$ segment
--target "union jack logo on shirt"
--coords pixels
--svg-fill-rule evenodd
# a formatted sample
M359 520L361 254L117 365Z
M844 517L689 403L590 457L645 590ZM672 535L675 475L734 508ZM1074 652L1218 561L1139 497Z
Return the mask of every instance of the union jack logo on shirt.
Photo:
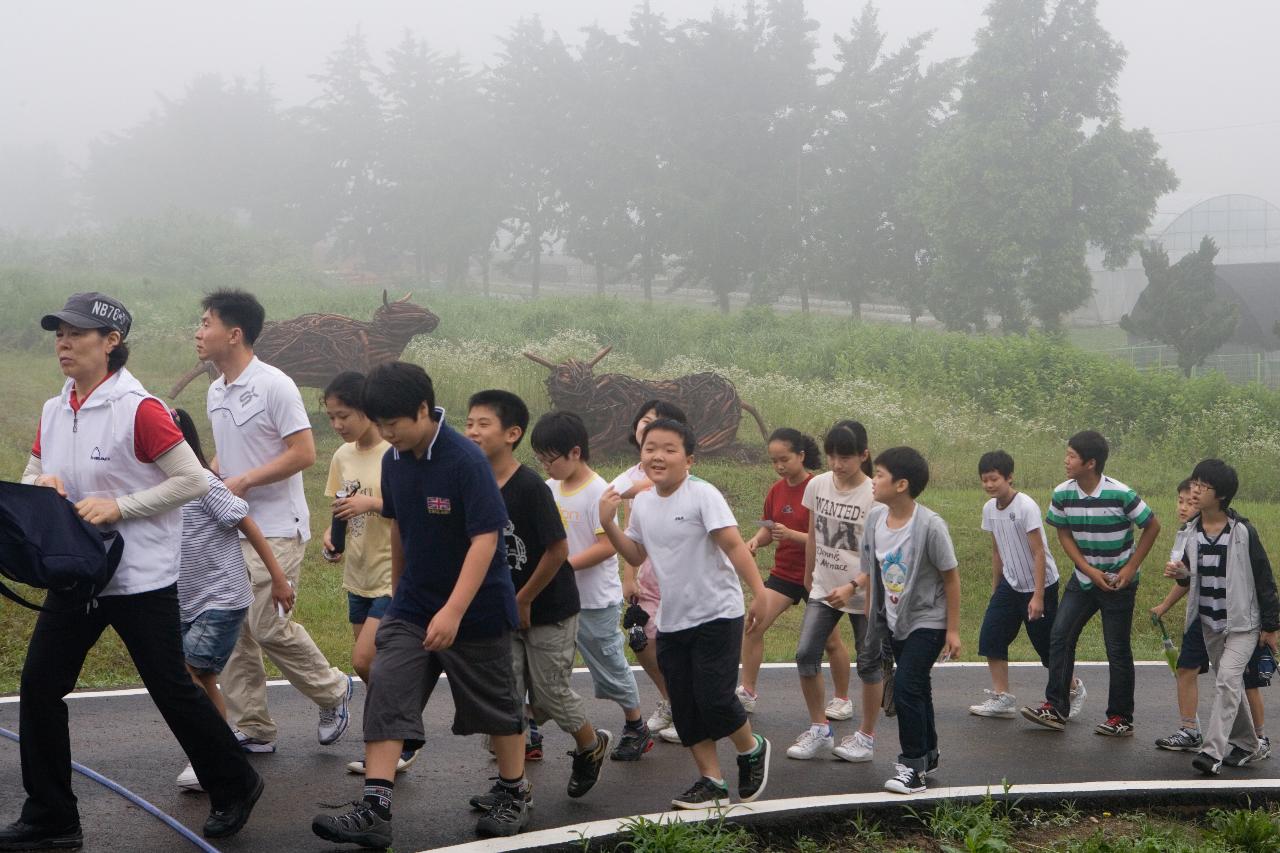
M427 507L427 511L431 514L449 514L451 511L451 501L449 498L437 497L429 497L426 499Z

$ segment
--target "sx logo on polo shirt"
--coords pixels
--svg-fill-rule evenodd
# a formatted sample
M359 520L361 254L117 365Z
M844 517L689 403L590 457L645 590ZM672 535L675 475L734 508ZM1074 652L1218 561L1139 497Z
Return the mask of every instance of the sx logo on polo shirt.
M239 399L241 406L246 406L259 396L254 388L252 387L240 394Z
M443 515L451 513L451 500L446 497L428 497L426 500L427 510L429 514Z

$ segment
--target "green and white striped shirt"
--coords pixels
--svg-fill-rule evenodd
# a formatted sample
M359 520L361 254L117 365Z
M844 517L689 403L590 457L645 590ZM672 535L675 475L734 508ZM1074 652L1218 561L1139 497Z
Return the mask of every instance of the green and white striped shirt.
M1132 488L1103 474L1095 491L1090 494L1084 493L1075 480L1068 480L1055 487L1045 521L1053 527L1069 529L1075 542L1088 563L1101 572L1116 572L1126 564L1132 554L1134 545L1133 524L1145 529L1153 517L1152 511ZM1078 581L1087 589L1093 583L1077 569L1075 573Z

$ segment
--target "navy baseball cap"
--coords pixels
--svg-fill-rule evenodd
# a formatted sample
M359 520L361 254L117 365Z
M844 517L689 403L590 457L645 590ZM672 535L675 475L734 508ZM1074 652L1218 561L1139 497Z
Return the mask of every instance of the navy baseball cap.
M71 294L62 310L42 317L40 326L47 331L55 331L62 322L78 328L89 329L103 328L118 331L123 339L128 335L132 321L131 313L117 300L98 292Z

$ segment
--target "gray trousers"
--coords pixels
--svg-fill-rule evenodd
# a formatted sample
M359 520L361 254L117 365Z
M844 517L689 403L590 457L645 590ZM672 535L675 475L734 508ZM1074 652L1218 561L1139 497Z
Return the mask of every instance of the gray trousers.
M1231 746L1237 746L1251 754L1258 749L1259 745L1243 685L1243 673L1258 643L1259 631L1215 633L1202 623L1202 628L1211 666L1215 676L1215 689L1210 720L1205 732L1203 751L1216 759L1223 759L1229 754Z

